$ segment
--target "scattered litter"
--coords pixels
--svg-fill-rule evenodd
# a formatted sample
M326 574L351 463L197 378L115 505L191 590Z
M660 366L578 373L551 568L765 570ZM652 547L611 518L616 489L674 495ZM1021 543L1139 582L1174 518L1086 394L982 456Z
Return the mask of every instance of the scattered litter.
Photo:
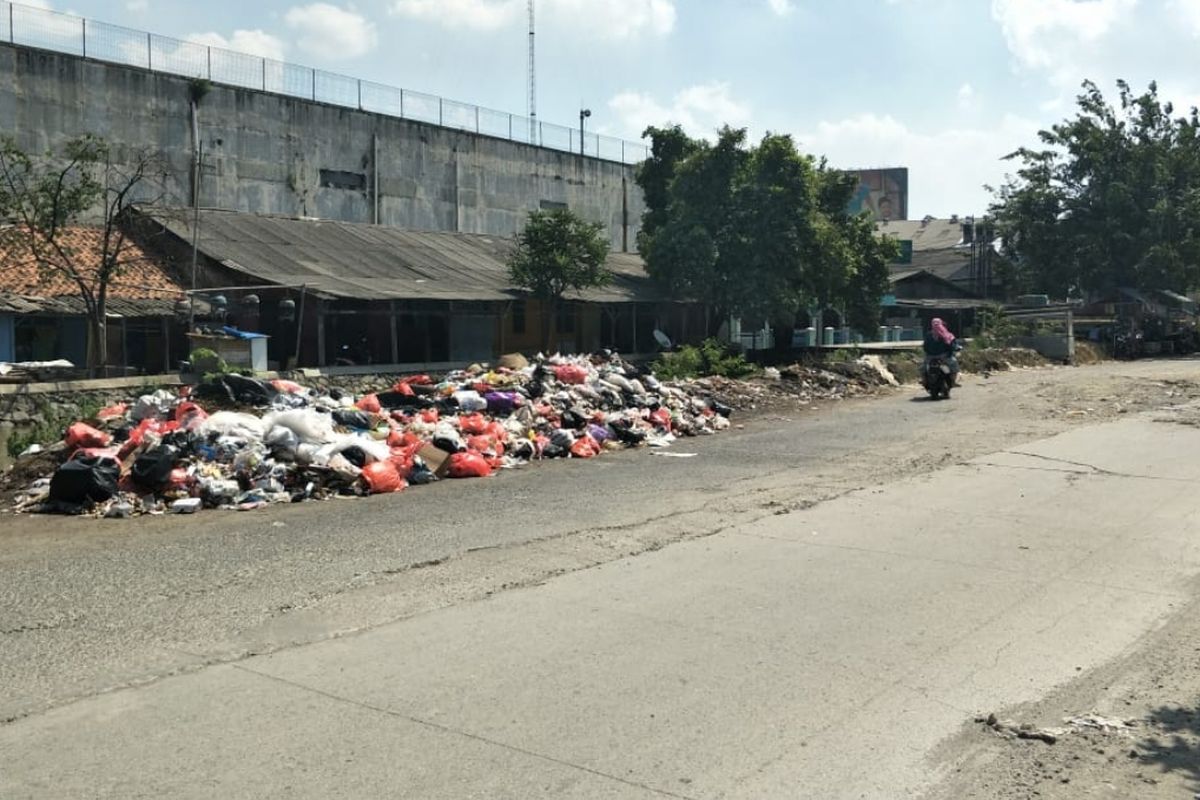
M659 450L651 453L652 456L675 458L692 458L698 456L698 453L687 453L671 452Z
M21 491L13 511L71 513L119 519L146 514L195 513L203 509L257 510L278 503L398 492L445 478L481 478L539 459L566 458L591 459L620 448L651 447L661 456L690 459L698 454L662 452L680 438L726 431L737 403L722 395L721 379L665 382L608 351L589 356L505 357L506 366L473 366L441 377L411 376L357 396L332 388L307 387L290 380L265 381L229 373L175 393L164 389L107 407L94 420L75 422L59 444L28 449L5 479Z
M1095 714L1064 718L1064 723L1070 727L1091 729L1109 732L1120 732L1133 730L1137 725L1137 720L1121 720L1113 718L1108 718Z

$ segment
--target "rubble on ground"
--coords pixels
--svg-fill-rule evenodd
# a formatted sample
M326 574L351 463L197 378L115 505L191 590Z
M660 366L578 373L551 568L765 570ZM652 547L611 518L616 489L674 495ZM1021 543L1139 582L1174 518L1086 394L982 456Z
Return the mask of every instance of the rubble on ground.
M898 384L881 358L866 356L853 361L802 363L777 368L769 367L757 378L737 380L715 376L691 380L681 384L701 393L709 393L724 403L739 411L794 408L876 394Z
M102 410L95 419L70 425L62 443L30 449L4 479L21 490L15 511L54 512L121 518L143 514L190 513L206 508L249 510L275 504L346 495L384 494L446 478L488 477L498 470L548 458L588 458L631 447L667 447L678 437L712 434L728 428L731 410L705 382L663 383L614 355L605 353L590 357L552 357L533 364L508 356L494 370L476 365L436 380L424 375L404 377L386 390L359 395L306 387L287 380L264 381L231 373L180 391L160 390Z

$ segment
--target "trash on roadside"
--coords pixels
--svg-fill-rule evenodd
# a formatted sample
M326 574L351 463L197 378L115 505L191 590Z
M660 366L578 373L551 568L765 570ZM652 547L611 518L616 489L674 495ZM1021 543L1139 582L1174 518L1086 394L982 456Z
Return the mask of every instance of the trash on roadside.
M268 382L229 373L177 392L164 389L107 407L92 422L71 424L61 444L28 449L16 462L25 492L14 510L83 513L117 519L143 514L192 513L208 508L251 510L278 503L395 492L443 479L487 477L534 460L561 458L594 459L611 450L640 447L667 448L680 437L712 434L728 428L732 405L703 381L660 382L651 374L607 352L594 356L506 357L494 368L477 365L436 378L427 375L381 380L378 389L354 395L333 387L305 386L283 378ZM688 459L695 453L663 454Z

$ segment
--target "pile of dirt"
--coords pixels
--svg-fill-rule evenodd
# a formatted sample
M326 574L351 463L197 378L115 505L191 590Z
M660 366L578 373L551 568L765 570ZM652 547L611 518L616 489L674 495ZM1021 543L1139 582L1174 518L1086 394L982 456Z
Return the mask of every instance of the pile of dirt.
M1048 366L1051 362L1033 350L1021 348L998 348L980 349L968 348L959 355L960 366L966 373L984 374L1005 371L1015 368L1023 368Z
M740 411L765 411L801 408L858 397L881 394L891 390L894 385L886 368L879 360L860 359L856 361L823 363L797 363L783 368L769 368L759 376L742 381L714 376L689 381L694 390L709 393L720 402Z

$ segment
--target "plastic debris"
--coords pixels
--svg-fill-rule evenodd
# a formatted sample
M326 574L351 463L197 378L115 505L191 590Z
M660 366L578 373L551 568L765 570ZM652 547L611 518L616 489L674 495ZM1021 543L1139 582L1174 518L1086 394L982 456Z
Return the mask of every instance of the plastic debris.
M444 478L484 478L535 459L603 457L607 451L640 447L667 448L679 437L711 434L728 428L732 408L703 381L664 382L608 352L592 356L509 358L494 368L478 365L441 376L415 375L397 379L356 379L355 385L375 390L354 394L330 386L306 386L282 378L268 382L236 375L223 375L194 387L159 391L110 406L91 423L72 424L64 442L21 456L24 493L15 510L82 513L118 519L146 514L193 513L205 508L255 510L276 503L397 492Z

